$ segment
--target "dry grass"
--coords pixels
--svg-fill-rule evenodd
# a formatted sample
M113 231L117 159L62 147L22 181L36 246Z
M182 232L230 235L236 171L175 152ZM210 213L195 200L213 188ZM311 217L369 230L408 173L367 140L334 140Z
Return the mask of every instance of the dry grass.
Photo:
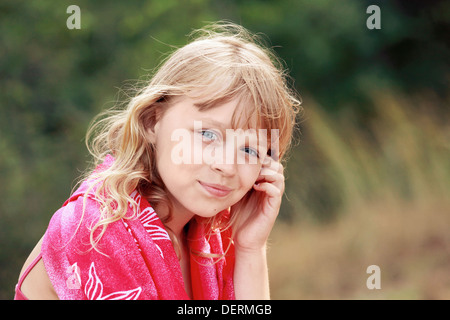
M301 217L307 212L298 211L299 218L292 224L280 222L272 232L269 256L272 298L277 299L450 299L450 196L450 152L448 114L439 114L427 104L430 100L422 100L422 104L412 109L410 102L404 99L385 96L377 100L377 116L369 128L364 131L345 119L331 119L317 110L311 108L307 126L308 150L314 150L323 157L322 165L333 181L333 187L340 204L336 218L325 224ZM381 268L381 289L370 290L366 287L367 267L374 264ZM310 210L309 215L314 215L314 205L308 205L308 198L301 198L301 192L290 190L289 196L295 207ZM305 170L299 175L292 174L291 179L300 179L309 172ZM309 187L294 180L304 189ZM295 156L300 163L301 157Z
M290 226L281 223L275 228L272 237L269 258L272 298L277 299L450 299L450 234L447 229L450 225L449 202L445 205L441 203L423 208L404 203L403 205L379 202L368 207L357 209L334 223L327 225L307 224ZM381 268L381 290L369 290L366 286L366 281L369 276L366 272L367 266L375 264Z

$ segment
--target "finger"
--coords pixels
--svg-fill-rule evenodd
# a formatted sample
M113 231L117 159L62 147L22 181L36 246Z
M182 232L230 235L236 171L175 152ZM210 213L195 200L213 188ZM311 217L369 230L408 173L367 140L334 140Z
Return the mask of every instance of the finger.
M284 169L282 164L279 162L269 157L266 157L264 161L263 160L262 168L268 168L273 170L277 172L283 172Z
M280 188L284 182L285 178L283 174L277 173L272 173L274 174L264 175L265 174L260 175L256 181L257 183L266 182L272 183L277 185Z
M261 202L264 213L278 213L282 200L282 191L272 184L268 183L263 183L253 186L255 190L260 192L265 195L263 202Z
M256 181L263 180L274 181L279 179L284 180L283 167L280 163L275 169L275 165L272 167L262 167L260 171L259 175L256 180ZM269 177L273 176L272 177L272 178Z
M267 175L272 175L277 173L282 174L283 174L284 170L283 166L280 164L274 164L269 167L261 167L260 174Z
M279 197L280 199L284 190L283 185L281 188L278 186L272 183L266 182L261 182L259 183L255 183L253 187L255 190L259 191L264 192L270 197L275 197L273 198Z

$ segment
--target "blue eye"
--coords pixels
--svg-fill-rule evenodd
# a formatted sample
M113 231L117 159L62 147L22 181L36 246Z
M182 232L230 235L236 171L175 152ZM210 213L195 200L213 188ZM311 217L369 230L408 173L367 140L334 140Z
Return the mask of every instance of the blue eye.
M259 156L258 152L254 149L249 147L245 147L244 149L243 147L243 151L247 153L252 156L254 156L258 158L259 158Z
M208 130L203 130L202 129L201 134L203 138L203 139L208 140L215 140L217 139L217 135L213 132Z

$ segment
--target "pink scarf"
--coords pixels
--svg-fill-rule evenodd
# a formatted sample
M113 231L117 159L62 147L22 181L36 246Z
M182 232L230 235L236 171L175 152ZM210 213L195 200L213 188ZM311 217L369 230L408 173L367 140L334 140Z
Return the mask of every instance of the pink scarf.
M97 247L100 252L92 248L89 238L91 228L99 221L99 205L95 198L95 190L90 191L86 201L85 213L82 218L83 197L90 184L89 178L74 193L54 215L45 234L41 250L45 267L54 288L60 299L98 299L103 300L130 299L189 299L185 289L179 261L169 236L158 216L148 202L135 191L131 195L139 205L138 219L123 219L109 224ZM218 261L191 253L190 264L193 299L234 299L233 274L234 265L233 246L224 257ZM190 222L188 236L191 252L211 253L222 255L229 244L230 231L218 232L206 235L205 225L194 219ZM101 170L111 165L114 160L111 156L107 156L104 163L96 169ZM127 216L133 213L130 205Z

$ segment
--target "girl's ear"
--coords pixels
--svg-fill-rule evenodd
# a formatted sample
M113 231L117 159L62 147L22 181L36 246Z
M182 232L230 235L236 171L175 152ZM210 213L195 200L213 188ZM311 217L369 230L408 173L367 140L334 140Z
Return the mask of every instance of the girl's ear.
M158 101L154 103L149 107L148 107L142 117L145 125L147 137L146 137L149 142L153 144L156 143L156 137L159 126L159 121L161 120L163 112L162 113L163 107Z
M159 126L159 121L158 121L152 126L147 128L147 137L148 141L152 144L155 144L156 142L156 137Z

